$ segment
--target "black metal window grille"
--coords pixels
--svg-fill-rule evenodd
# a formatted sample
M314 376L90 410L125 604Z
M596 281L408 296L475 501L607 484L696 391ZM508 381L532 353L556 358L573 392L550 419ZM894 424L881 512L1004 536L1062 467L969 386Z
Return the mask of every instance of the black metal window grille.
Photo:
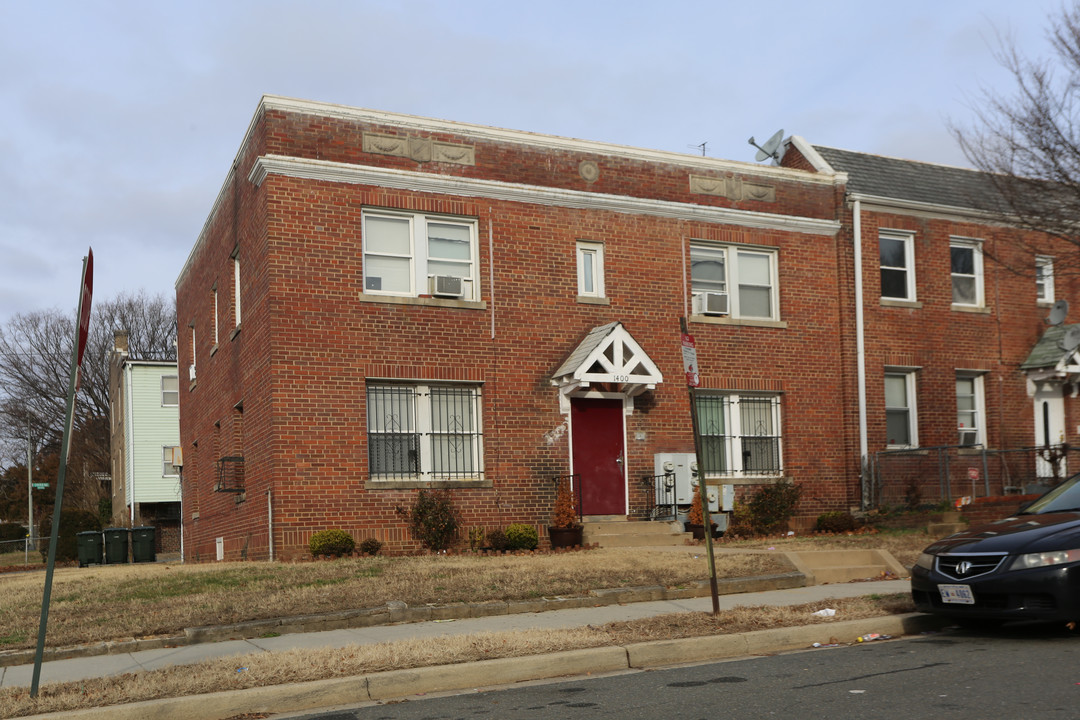
M749 397L734 395L703 395L697 397L699 429L701 436L703 469L707 476L775 475L782 473L781 440L779 418L780 401L778 397Z
M446 480L477 479L482 478L482 429L480 421L480 388L476 386L369 385L367 390L369 470L371 477L378 479Z

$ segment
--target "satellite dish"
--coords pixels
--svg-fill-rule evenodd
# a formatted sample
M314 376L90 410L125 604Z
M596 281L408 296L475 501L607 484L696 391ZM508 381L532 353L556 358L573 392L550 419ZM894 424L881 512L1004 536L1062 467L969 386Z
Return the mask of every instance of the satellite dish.
M771 157L778 164L783 156L784 152L782 144L784 130L780 129L769 138L764 144L759 146L752 135L747 142L758 149L755 159L759 162Z
M1046 320L1048 324L1055 326L1063 324L1068 313L1068 302L1062 299L1055 302Z
M1065 333L1059 342L1061 349L1067 352L1071 352L1080 347L1080 325L1071 325L1065 329Z

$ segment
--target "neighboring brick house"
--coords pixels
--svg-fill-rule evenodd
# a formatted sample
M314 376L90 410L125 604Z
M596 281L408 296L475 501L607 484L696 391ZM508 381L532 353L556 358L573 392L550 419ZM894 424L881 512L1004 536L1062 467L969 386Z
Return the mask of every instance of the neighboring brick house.
M852 425L859 430L861 456L869 461L886 451L951 447L951 463L932 473L923 462L921 480L934 490L949 481L955 495L982 494L987 480L1017 492L1031 480L1054 475L1054 467L1040 458L1025 469L1013 449L1076 444L1080 412L1070 400L1080 373L1074 352L1061 350L1058 341L1065 329L1046 324L1056 300L1077 298L1076 278L1054 276L1054 258L1073 255L1070 245L1047 238L1020 237L1021 230L1000 221L999 202L988 176L977 171L809 145L802 137L789 138L783 164L842 179L842 271L848 299L843 303L844 351ZM985 464L980 452L967 446L1011 451Z
M466 527L530 523L546 538L557 475L580 474L586 516L648 517L657 454L694 450L678 320L687 315L700 360L702 424L709 482L746 488L785 477L804 484L803 517L859 504L859 464L853 388L844 352L850 343L850 249L839 233L843 177L810 170L762 166L268 96L262 99L203 230L176 282L179 332L185 547L189 560L289 557L304 554L311 533L331 526L381 540L396 552L417 547L397 510L410 504L420 487L452 487Z
M141 360L129 358L127 333L116 332L110 359L110 429L112 476L112 520L115 525L127 527L155 526L156 552L180 552L180 469L173 465L174 450L180 446L179 409L180 386L175 362Z

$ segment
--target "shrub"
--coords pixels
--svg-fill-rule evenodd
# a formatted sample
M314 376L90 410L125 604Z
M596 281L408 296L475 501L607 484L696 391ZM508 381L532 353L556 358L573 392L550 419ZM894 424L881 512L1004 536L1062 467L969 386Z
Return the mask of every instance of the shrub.
M786 480L782 480L772 484L763 486L756 491L749 502L751 521L754 531L759 534L771 534L787 530L788 522L793 514L801 494L801 487Z
M704 518L700 500L695 489L691 502L687 518L687 522L692 525L704 525Z
M497 528L487 533L487 541L490 548L496 551L503 551L509 549L509 541L506 532Z
M838 533L849 532L857 529L858 524L855 518L849 512L841 511L829 511L818 516L815 526L815 531L819 532L834 533Z
M313 534L309 542L309 548L312 556L341 556L353 552L356 543L350 534L340 529L327 529Z
M433 551L442 551L451 546L458 536L459 524L458 514L448 490L420 490L417 497L408 513L411 531L424 547Z
M513 550L534 550L538 545L538 532L534 526L519 523L509 525L505 532L508 543L508 549Z
M60 515L60 521L58 539L55 559L67 561L78 559L77 546L77 533L87 531L99 531L103 528L97 513L78 510L63 510ZM51 541L52 522L52 516L46 516L41 521L39 527L40 536L43 540L40 551L43 561L47 561L49 545Z
M485 531L483 527L471 527L468 532L469 544L470 550L474 551L474 552L479 550L484 546L485 536Z
M18 523L0 523L0 542L9 541L24 540L27 535L26 528ZM5 547L9 548L14 547L14 543Z
M382 542L375 538L367 538L360 543L359 548L362 553L373 556L378 555L383 546Z
M578 517L569 480L561 480L558 485L551 527L567 529L579 527Z
M745 502L735 502L729 520L729 526L725 533L725 537L752 537L755 533L749 507Z

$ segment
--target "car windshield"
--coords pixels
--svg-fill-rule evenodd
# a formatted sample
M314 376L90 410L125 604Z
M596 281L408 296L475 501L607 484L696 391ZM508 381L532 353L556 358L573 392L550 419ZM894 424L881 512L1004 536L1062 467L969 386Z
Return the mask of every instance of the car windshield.
M1080 509L1080 473L1073 476L1027 506L1021 514L1041 514L1067 511Z

